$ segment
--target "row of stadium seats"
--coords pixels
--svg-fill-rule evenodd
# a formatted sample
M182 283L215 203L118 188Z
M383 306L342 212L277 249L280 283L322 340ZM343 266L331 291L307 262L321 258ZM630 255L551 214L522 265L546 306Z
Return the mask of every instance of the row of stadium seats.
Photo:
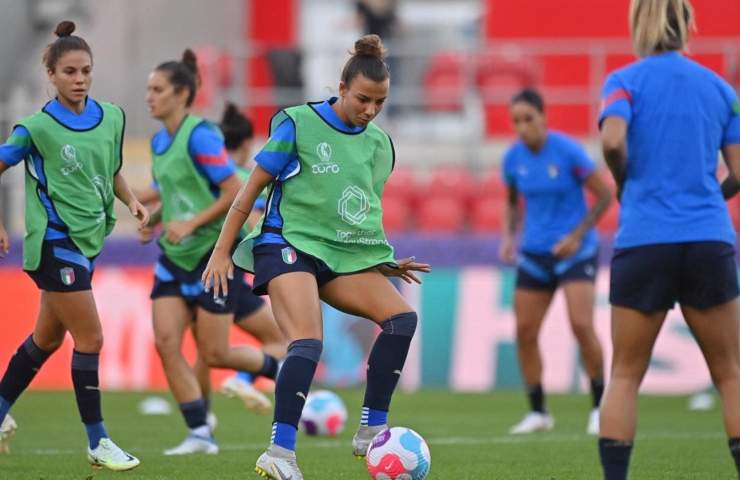
M485 233L497 233L502 231L505 221L506 187L497 168L475 176L465 167L443 167L435 169L427 179L421 179L413 170L397 169L389 179L385 187L383 199L384 213L384 225L387 232L460 233L464 232ZM616 230L618 218L618 207L615 202L596 227L600 232L610 234ZM602 177L608 180L608 174ZM589 196L589 204L593 201Z

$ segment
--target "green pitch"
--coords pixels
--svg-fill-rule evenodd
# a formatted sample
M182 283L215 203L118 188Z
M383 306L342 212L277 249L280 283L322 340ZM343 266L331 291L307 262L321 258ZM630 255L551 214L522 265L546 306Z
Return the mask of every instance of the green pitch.
M181 442L185 435L185 428L177 410L168 416L141 416L136 405L148 394L108 393L104 394L104 414L109 432L117 443L141 459L142 466L128 473L94 471L86 464L84 431L79 421L72 392L30 392L23 396L13 410L19 429L11 445L11 455L0 457L0 479L46 480L59 479L82 480L127 479L168 480L243 479L259 478L253 471L255 460L268 444L271 418L255 416L243 410L240 402L216 394L213 407L220 421L216 434L222 452L215 456L165 457L160 452ZM532 479L600 479L596 440L584 434L589 401L586 396L552 396L547 400L556 420L556 429L550 433L520 437L507 436L507 429L524 414L524 399L520 393L510 392L481 395L461 395L442 392L425 391L417 394L396 394L391 415L392 424L412 427L427 439L432 456L431 480L472 479ZM632 478L636 480L661 479L737 479L726 444L719 409L700 413L687 411L685 397L646 397L641 400L639 433L632 461ZM318 439L299 436L299 463L307 479L368 479L364 463L351 457L350 440L359 417L361 391L338 391L346 402L351 415L346 430L338 439Z

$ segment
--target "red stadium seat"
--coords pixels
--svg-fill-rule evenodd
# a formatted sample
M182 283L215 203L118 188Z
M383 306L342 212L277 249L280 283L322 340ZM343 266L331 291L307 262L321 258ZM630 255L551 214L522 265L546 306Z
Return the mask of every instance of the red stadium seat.
M428 184L427 195L438 197L444 197L455 198L462 202L467 206L476 194L476 182L473 176L467 168L457 166L439 167L433 172Z
M476 199L489 198L505 200L507 196L508 187L504 181L499 169L492 169L482 174L476 188Z
M391 174L384 187L384 196L399 198L405 201L408 206L414 206L421 188L418 173L413 170L405 168L396 168Z
M411 211L409 206L403 198L385 195L382 200L383 212L383 225L386 233L392 233L406 231L410 229Z
M423 80L427 110L438 112L454 112L462 110L465 87L464 56L458 53L441 51L434 54L431 59Z
M455 198L439 196L435 195L425 200L420 206L417 212L417 229L422 232L427 233L453 233L462 230L464 223L465 210L462 202Z
M485 197L478 200L473 207L470 222L472 231L479 233L501 232L505 219L505 200L499 198L489 197Z

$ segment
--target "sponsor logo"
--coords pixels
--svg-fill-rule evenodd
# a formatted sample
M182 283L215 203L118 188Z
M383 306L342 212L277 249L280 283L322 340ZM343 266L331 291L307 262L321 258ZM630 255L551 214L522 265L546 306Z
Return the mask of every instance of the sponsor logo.
M558 167L554 164L549 164L547 168L548 174L551 179L553 179L557 177L559 173L559 171Z
M356 186L350 184L343 192L338 202L338 212L343 221L351 225L359 225L365 221L370 208L368 198L363 190Z
M94 186L99 197L106 204L113 201L113 189L111 181L102 176L103 175L98 175L93 177L91 181Z
M78 170L82 170L82 165L76 158L76 151L75 147L69 144L65 144L60 151L60 155L65 165L61 168L61 172L65 177L73 173Z
M586 265L584 269L584 273L589 277L592 277L596 274L594 266L589 264L590 265Z
M297 396L305 401L306 399L306 395L302 392L298 391L300 392L296 392L296 394Z
M335 174L339 173L340 169L339 165L331 161L332 153L332 148L327 142L322 142L316 146L316 152L321 162L312 166L312 174L323 174L330 173Z
M281 251L283 262L289 265L294 264L297 260L297 254L295 250L291 247L284 247Z
M68 286L73 284L75 281L75 273L73 268L69 267L64 268L60 269L60 277L63 284Z

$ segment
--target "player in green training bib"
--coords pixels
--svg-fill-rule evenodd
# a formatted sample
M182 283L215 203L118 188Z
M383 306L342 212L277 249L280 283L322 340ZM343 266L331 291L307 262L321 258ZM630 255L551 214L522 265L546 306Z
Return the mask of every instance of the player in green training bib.
M128 470L136 467L140 461L121 449L108 437L102 418L98 370L103 334L91 288L94 262L116 221L113 211L114 198L119 198L144 225L150 216L132 193L120 172L125 121L123 111L113 104L94 101L88 94L92 81L92 52L85 40L73 34L75 24L67 21L59 24L55 32L59 38L46 48L43 59L50 80L58 94L38 112L18 122L6 143L0 147L0 173L24 160L26 168L26 232L23 249L23 267L41 291L40 311L33 333L24 341L10 361L0 385L0 452L7 452L9 440L17 426L8 411L52 353L62 345L66 332L70 333L74 341L71 372L79 412L88 435L87 457L91 464L113 470ZM9 251L8 235L0 223L0 255Z
M234 312L234 325L254 337L260 342L262 350L277 358L285 357L287 343L276 323L269 305L260 297L254 294L251 287L244 278L244 273L240 272L237 278ZM224 145L229 156L234 162L239 179L243 183L247 181L252 171L247 166L251 155L253 139L253 124L233 103L227 103L219 125L224 138ZM253 386L254 377L250 372L239 371L225 379L222 385L222 390L226 395L242 399L248 409L268 413L272 408L272 404L268 398ZM200 354L193 367L198 378L204 397L208 397L211 390L210 379L210 370ZM246 232L257 223L264 208L266 195L261 195L245 227ZM215 419L211 411L208 418Z
M196 57L191 50L186 50L181 61L165 62L156 67L149 77L147 88L147 102L151 115L164 125L152 138L153 175L161 205L161 220L164 230L158 242L162 252L155 266L155 282L151 295L153 302L153 320L155 343L173 395L178 402L189 433L181 444L165 451L165 455L180 455L196 453L218 453L218 448L207 420L208 402L194 372L183 355L181 347L185 331L193 327L199 354L207 366L244 371L273 379L277 371L277 358L250 346L229 346L229 330L233 321L236 298L213 296L204 291L200 278L219 233L223 218L241 185L232 161L225 150L223 136L217 126L189 113L197 91L198 74ZM234 289L238 284L236 277L230 281Z
M431 266L406 259L397 262L383 230L381 200L383 187L394 166L394 150L389 136L373 122L389 93L390 74L384 60L385 50L378 35L368 35L355 42L355 51L343 69L337 99L284 109L273 118L269 142L255 158L257 166L232 205L202 280L217 295L228 294L234 269L231 258L232 246L262 189L271 185L265 216L234 254L235 265L255 272L254 292L269 294L276 320L291 342L276 384L276 401L271 446L257 459L256 471L275 480L304 478L296 462L295 447L297 425L323 348L320 299L345 312L367 317L382 328L368 360L367 384L360 426L351 443L355 455L364 456L374 436L385 429L391 398L402 370L417 323L417 316L386 276L398 276L408 282L419 281L413 271L429 271Z

